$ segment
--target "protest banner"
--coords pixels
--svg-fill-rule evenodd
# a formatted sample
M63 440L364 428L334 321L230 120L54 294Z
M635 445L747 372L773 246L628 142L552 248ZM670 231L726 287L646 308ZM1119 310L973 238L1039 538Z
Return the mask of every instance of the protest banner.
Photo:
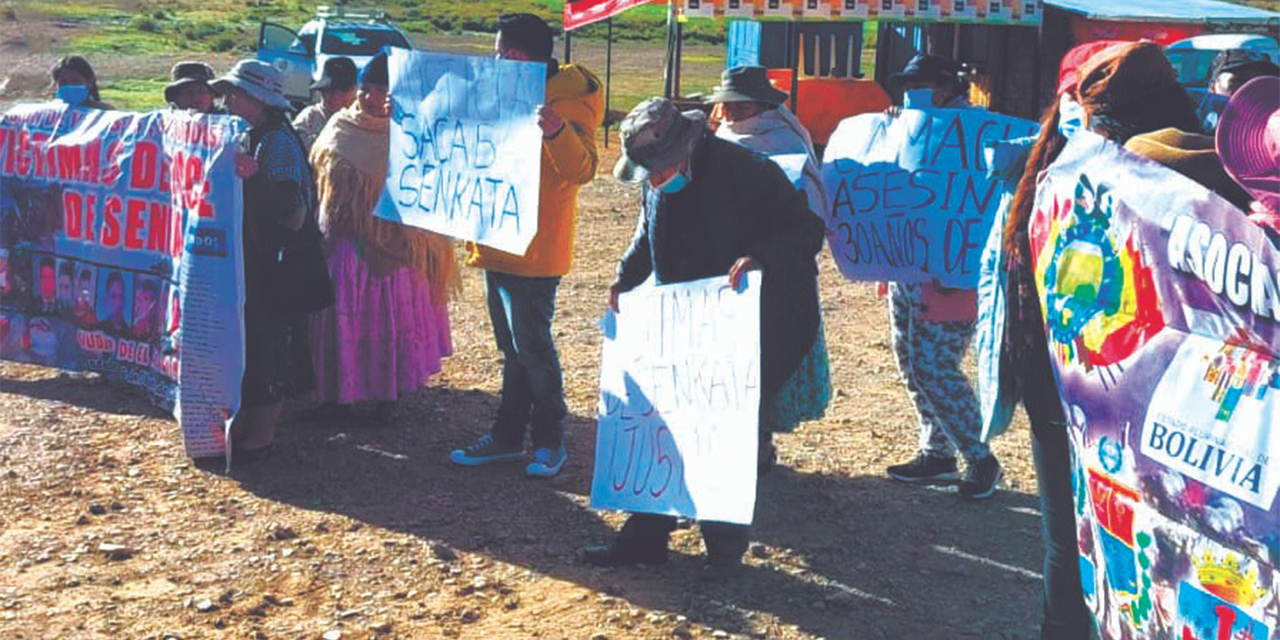
M744 291L732 291L725 276L685 283L657 286L646 284L619 297L619 312L605 317L595 462L591 498L592 507L684 516L699 519L750 524L754 512L760 396L760 275L749 272Z
M379 217L521 255L537 233L542 144L542 136L535 110L545 99L546 64L480 57L391 49L389 63L392 109L390 161L386 187L373 213Z
M1276 500L1280 479L1280 252L1238 209L1187 178L1088 132L1079 132L1041 179L1030 231L1035 277L1073 447L1081 571L1087 600L1106 640L1135 637L1205 640L1274 638L1280 612L1280 507Z
M992 225L1002 192L1000 179L989 175L983 148L990 143L1034 134L1038 127L1035 123L979 109L931 109L906 109L897 117L881 114L865 114L841 121L824 153L823 174L830 209L826 217L828 244L841 271L848 279L911 282L939 282L946 287L976 288L980 253Z
M239 118L164 111L141 114L70 108L60 103L19 106L0 117L0 358L79 371L93 371L142 387L157 404L175 412L182 428L186 452L196 458L224 453L226 426L238 407L244 355L242 334L243 279L241 254L242 192L234 167L236 140L245 127Z

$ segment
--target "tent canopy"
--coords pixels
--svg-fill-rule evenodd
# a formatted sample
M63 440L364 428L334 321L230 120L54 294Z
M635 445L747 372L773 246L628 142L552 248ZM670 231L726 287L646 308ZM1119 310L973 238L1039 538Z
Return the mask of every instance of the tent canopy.
M1101 20L1154 22L1185 22L1196 23L1217 22L1263 24L1273 23L1280 24L1280 13L1214 0L1046 0L1046 6L1081 15L1087 18Z

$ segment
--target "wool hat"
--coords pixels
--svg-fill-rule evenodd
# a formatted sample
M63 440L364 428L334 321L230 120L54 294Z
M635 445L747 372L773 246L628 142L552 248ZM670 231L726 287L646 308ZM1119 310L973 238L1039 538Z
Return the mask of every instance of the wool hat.
M1060 65L1056 95L1061 95L1075 88L1079 80L1079 68L1096 55L1101 52L1114 46L1125 44L1129 41L1117 40L1099 40L1078 45L1069 50L1064 56Z
M164 91L164 97L167 102L173 102L177 91L182 87L192 84L203 84L208 86L215 76L214 71L210 65L197 61L183 61L175 64L171 70L171 82L166 85Z
M1227 173L1215 149L1215 139L1211 136L1186 132L1173 128L1167 128L1134 136L1125 143L1125 148L1155 161L1191 179L1223 197L1238 207L1247 208L1250 197Z
M888 84L891 90L897 90L910 81L933 83L948 83L963 84L960 68L955 62L948 58L934 54L918 54L909 61L902 71L889 77Z
M716 103L733 102L758 102L779 105L787 100L788 94L773 87L768 78L766 68L758 66L739 66L724 70L721 75L721 82L709 100Z
M325 60L320 78L311 83L310 90L331 89L339 91L345 91L355 88L358 72L356 65L349 57L333 57Z
M1256 199L1274 209L1280 209L1280 77L1266 76L1251 80L1233 94L1220 118L1216 135L1216 148L1227 172Z
M652 172L660 172L673 166L689 155L706 130L708 116L699 110L680 112L670 99L654 97L641 102L619 124L619 133L622 143L622 154L614 169L614 176L621 181L631 183L643 182Z
M389 86L388 54L384 51L379 53L370 60L361 71L359 75L359 80L360 84L371 84L385 86Z
M233 69L224 76L211 83L211 89L220 94L224 94L232 87L240 88L254 98L270 107L286 109L291 105L284 94L283 78L280 72L268 63L246 59L238 62Z

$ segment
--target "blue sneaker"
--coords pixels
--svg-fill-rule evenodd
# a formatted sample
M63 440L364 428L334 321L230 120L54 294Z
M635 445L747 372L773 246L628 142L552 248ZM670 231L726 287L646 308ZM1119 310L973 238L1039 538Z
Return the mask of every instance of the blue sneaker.
M526 453L521 444L511 447L500 444L489 434L481 436L473 445L451 451L450 460L455 464L466 466L478 466L501 462L520 460L524 458Z
M553 477L559 473L567 459L565 447L561 445L555 449L547 448L536 448L534 455L534 461L527 466L525 472L526 476L548 478Z

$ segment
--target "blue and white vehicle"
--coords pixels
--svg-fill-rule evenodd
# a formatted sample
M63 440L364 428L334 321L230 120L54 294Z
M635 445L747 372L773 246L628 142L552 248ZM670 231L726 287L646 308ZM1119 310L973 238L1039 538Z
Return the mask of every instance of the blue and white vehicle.
M1275 63L1280 64L1280 43L1274 38L1265 35L1216 33L1196 36L1177 41L1167 46L1164 51L1177 71L1180 83L1186 87L1207 89L1212 79L1209 76L1214 58L1223 50L1242 49L1256 52L1269 58Z
M297 31L278 24L265 22L261 25L256 55L257 59L271 64L285 76L285 94L296 107L314 102L309 86L318 76L326 60L331 57L349 57L359 68L385 47L412 48L409 38L398 26L386 19L383 12L320 6L315 17Z

